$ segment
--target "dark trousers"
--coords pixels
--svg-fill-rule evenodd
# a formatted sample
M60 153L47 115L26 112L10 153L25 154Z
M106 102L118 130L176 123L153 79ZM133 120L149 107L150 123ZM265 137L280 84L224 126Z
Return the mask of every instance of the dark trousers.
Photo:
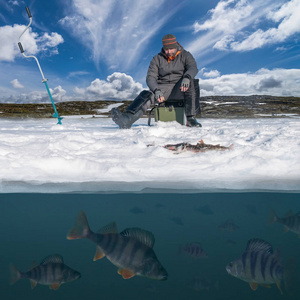
M181 92L180 88L182 80L181 78L175 85L172 90L170 95L167 99L166 101L171 100L184 100L185 106L185 110L186 116L195 116L196 114L200 114L200 94L199 83L199 79L195 79L190 81L190 85L188 90L185 92Z
M176 100L174 101L180 100L184 101L185 106L185 110L186 116L194 116L200 113L200 98L199 79L195 79L190 81L189 89L185 92L181 92L180 88L182 79L175 84L163 84L159 85L159 89L161 89L166 100L165 102L168 102L168 100ZM147 109L156 104L155 103L154 94L150 91L144 90L138 95L127 109L126 111L134 114L141 109L145 113Z

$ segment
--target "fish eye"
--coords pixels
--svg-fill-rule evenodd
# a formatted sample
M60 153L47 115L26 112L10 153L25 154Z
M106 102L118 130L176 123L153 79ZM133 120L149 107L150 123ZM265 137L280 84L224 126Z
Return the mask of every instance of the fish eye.
M230 262L228 266L231 267L233 266L232 262Z

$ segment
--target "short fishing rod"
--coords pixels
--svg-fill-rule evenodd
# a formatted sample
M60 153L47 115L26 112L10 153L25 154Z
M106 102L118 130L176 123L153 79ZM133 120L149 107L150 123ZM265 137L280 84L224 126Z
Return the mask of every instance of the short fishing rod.
M50 91L47 83L48 79L45 78L38 60L35 56L32 55L30 56L25 55L23 47L20 41L20 40L22 36L27 30L31 25L32 21L32 16L28 7L26 7L26 9L28 16L30 20L29 24L27 26L21 34L19 38L18 46L19 46L20 51L26 59L27 58L34 58L37 64L43 79L42 81L45 85L51 101L54 109L54 114L51 116L58 119L58 123L56 124L62 124L61 121L63 118L59 116L54 102Z

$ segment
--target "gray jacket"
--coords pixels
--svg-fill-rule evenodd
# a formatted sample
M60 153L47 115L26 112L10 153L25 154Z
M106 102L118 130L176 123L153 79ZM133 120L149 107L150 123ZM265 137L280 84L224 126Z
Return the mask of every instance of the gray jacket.
M187 51L182 48L178 48L181 52L175 57L175 59L168 62L168 60L164 53L164 51L162 48L161 52L154 56L150 63L147 74L146 82L150 90L153 92L158 88L159 88L159 84L176 84L182 77L186 76L193 80L198 72L197 64L191 53Z

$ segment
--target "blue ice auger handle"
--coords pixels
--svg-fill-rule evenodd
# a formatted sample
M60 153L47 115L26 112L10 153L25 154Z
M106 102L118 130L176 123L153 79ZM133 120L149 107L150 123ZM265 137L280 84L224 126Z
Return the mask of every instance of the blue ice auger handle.
M30 11L28 7L26 7L26 10L29 18L33 17L32 16Z

